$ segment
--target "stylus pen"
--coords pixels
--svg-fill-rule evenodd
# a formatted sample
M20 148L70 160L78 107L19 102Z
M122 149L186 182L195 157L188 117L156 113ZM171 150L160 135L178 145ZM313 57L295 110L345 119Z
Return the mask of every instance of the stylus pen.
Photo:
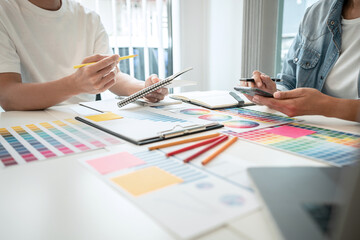
M241 81L254 82L254 79L252 78L240 78L239 81ZM282 80L283 79L275 78L271 78L272 81L277 82L281 82Z

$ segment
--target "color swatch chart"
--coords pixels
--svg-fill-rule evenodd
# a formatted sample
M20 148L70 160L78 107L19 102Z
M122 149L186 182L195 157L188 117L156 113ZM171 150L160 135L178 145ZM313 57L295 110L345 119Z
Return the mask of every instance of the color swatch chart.
M118 115L119 114L124 117L128 118L132 118L140 120L149 120L157 122L187 122L184 120L179 118L168 116L151 111L145 110L141 110L143 111L118 111Z
M99 176L106 182L132 201L167 228L174 233L184 239L191 238L224 224L232 219L256 208L258 204L252 193L229 182L208 173L190 164L185 164L180 160L172 157L167 158L164 153L157 151L140 150L129 146L121 145L117 152L102 154L79 160L85 167Z
M5 128L0 128L0 166L6 167L35 161L48 159L63 156L69 154L77 153L104 147L110 145L118 144L122 142L121 140L103 132L71 119L67 119L62 121L45 122L37 124L30 124Z
M359 160L360 154L360 135L332 130L298 123L292 123L286 125L273 127L266 129L262 129L244 133L238 133L231 131L227 131L227 133L238 137L244 139L269 146L279 150L283 150L288 152L297 154L333 165L338 166L342 166L352 164Z
M180 110L176 110L174 111L191 117L209 121L214 121L219 122L224 125L227 130L231 130L237 132L244 132L262 128L284 124L295 121L295 119L270 113L262 112L254 110L242 108L231 108L220 110L210 110L203 108L191 108L187 107Z

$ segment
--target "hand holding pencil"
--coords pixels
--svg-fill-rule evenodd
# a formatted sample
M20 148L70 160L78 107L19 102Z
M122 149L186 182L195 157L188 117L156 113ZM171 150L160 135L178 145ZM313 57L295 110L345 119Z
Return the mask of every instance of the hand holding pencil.
M68 89L72 92L72 95L76 95L82 93L86 93L95 94L103 92L111 87L115 84L116 80L117 66L119 55L115 54L110 56L101 55L97 54L86 58L83 60L83 64L88 64L87 68L83 67L79 68L78 70L71 75L70 81L68 84L71 88Z

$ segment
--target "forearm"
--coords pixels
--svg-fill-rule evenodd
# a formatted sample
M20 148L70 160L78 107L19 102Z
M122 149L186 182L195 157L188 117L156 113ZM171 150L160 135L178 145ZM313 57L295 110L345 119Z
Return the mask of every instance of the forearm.
M78 94L74 88L71 83L71 79L72 75L64 78L57 80L45 83L29 83L25 84L20 82L6 87L6 90L1 91L0 99L0 103L3 109L8 111L11 110L13 111L18 110L38 110L45 109L52 106L62 102L71 97Z
M144 88L145 86L145 82L143 81L138 80L128 75L121 72L118 72L116 78L116 84L110 88L110 91L117 95L122 96L127 96L132 94Z
M331 97L331 101L327 103L327 107L324 107L324 115L328 117L333 117L340 118L346 120L355 121L360 122L360 100L348 99L343 99L335 98Z

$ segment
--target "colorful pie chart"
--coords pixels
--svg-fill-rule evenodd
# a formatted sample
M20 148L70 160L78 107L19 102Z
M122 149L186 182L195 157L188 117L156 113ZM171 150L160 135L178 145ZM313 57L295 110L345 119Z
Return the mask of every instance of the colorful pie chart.
M234 128L253 128L259 126L259 123L251 121L243 120L235 120L231 121L223 122L223 123L225 127Z
M210 111L205 109L186 109L179 111L184 114L191 115L202 115L210 113Z

